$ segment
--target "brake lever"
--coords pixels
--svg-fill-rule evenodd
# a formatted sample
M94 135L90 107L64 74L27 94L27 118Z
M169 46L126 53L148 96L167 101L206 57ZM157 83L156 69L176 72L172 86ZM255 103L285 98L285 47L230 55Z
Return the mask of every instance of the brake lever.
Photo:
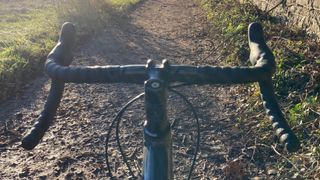
M284 144L288 152L294 152L300 149L300 143L297 137L291 129L283 115L277 102L274 92L272 82L272 76L275 72L276 68L275 60L274 56L264 40L263 29L261 23L253 23L249 25L248 32L248 36L250 51L250 61L253 65L265 68L270 75L268 80L263 81L259 82L261 97L264 106L266 110L266 113L271 121L272 121L272 125L276 132L276 134L279 138L280 142Z

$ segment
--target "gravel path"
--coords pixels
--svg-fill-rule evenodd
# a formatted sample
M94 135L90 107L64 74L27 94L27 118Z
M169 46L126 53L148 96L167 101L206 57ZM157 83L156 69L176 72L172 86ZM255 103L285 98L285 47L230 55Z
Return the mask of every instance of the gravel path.
M77 179L108 179L106 173L104 143L106 136L106 132L112 119L120 108L129 100L144 90L141 86L124 84L85 84L81 85L71 84L66 85L65 92L54 123L38 146L33 151L26 151L19 147L21 138L32 126L43 107L49 88L49 81L47 77L39 77L26 88L25 92L22 96L4 103L0 107L0 170L0 179ZM191 0L149 0L142 3L127 17L113 22L101 32L85 42L76 49L73 65L93 65L145 63L150 58L159 62L163 59L168 59L172 64L219 65L216 59L219 54L210 51L215 48L214 37L209 37L209 26L201 9ZM196 168L193 175L193 179L221 179L224 174L223 168L232 160L238 157L240 149L244 146L241 142L242 131L234 125L235 117L229 114L234 110L234 97L229 95L229 88L201 86L203 87L192 86L178 89L183 92L194 105L199 114L201 123L201 146ZM185 179L190 167L196 136L195 123L186 105L174 94L169 95L169 118L178 122L173 131L175 161L175 179ZM143 101L139 101L126 112L121 127L121 141L136 174L140 174L142 159L142 127L144 119ZM113 137L110 152L111 164L115 175L120 179L127 179L129 175L128 171L121 158Z

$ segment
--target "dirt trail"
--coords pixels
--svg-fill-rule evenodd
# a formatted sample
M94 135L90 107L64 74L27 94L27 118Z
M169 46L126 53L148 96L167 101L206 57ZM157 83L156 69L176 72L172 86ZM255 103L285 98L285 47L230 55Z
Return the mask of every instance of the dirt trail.
M1 129L0 133L0 175L1 179L66 179L78 178L97 179L107 179L105 166L104 143L109 125L116 112L131 98L143 91L142 86L123 84L99 85L82 85L70 84L66 85L64 96L57 114L55 122L45 136L42 142L32 151L26 151L19 147L21 136L31 128L37 116L41 111L49 89L49 81L46 76L38 79L27 88L23 96L9 101L0 106ZM150 58L159 62L163 59L168 59L171 63L182 64L217 64L215 59L218 55L211 52L215 45L212 41L213 37L208 36L208 25L200 8L191 0L151 0L141 3L130 16L114 22L104 30L77 48L73 65L95 65L144 63ZM192 179L220 179L223 175L223 167L231 160L237 157L242 146L238 133L244 133L233 126L234 118L229 114L233 109L233 97L229 96L227 90L219 87L185 87L180 89L194 104L200 116L201 130L201 145L199 159ZM185 179L191 162L196 137L195 124L190 112L181 99L170 93L169 101L170 119L179 122L173 130L175 161L175 175L177 179ZM143 102L141 101L128 110L121 126L121 140L132 165L134 172L139 174L142 158L142 146ZM113 137L110 151L112 168L119 179L128 178L128 171L121 159Z

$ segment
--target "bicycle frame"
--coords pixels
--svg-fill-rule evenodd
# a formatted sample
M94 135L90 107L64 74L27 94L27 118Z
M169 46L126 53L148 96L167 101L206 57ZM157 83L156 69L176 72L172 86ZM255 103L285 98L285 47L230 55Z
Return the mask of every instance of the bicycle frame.
M167 94L168 82L165 76L168 67L168 62L163 62L162 67L156 68L152 61L149 61L147 65L149 79L145 83L145 104L146 114L147 120L144 125L144 147L143 154L144 152L143 173L143 179L148 180L152 179L155 180L169 179L173 179L172 164L173 166L172 155L172 144L171 131L170 124L167 117Z
M51 89L44 108L32 130L24 138L22 142L22 147L28 150L33 149L40 141L48 129L52 122L60 102L63 93L64 83L68 82L81 83L114 83L119 82L144 84L145 90L145 98L146 120L144 126L144 144L143 151L144 155L143 166L143 173L142 178L145 180L152 180L173 179L173 171L171 127L167 117L167 92L169 89L169 84L173 82L180 82L190 84L224 84L247 83L258 82L260 87L261 96L265 109L280 140L289 152L297 151L300 147L300 143L283 116L275 97L271 79L272 75L275 71L275 64L274 57L264 40L262 26L258 23L253 23L249 25L248 32L250 52L250 60L253 66L247 67L228 67L206 66L171 65L165 60L160 65L156 65L152 61L148 61L147 65L104 66L90 67L68 67L72 60L72 54L71 50L75 39L75 27L70 23L65 23L62 28L58 43L48 56L45 68L48 75L52 78ZM193 157L195 162L196 156Z

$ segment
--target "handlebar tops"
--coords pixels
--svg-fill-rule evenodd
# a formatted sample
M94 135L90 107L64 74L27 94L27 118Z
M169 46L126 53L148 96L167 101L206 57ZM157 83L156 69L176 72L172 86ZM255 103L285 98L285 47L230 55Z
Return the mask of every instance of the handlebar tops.
M272 82L272 76L276 69L274 57L264 40L262 27L260 23L253 23L249 25L248 32L248 36L250 51L250 60L253 66L247 67L228 67L206 66L174 65L170 65L167 60L163 64L152 66L143 64L137 65L115 65L101 66L69 67L72 60L72 54L71 50L74 45L75 39L75 27L70 23L65 23L62 27L59 40L57 44L48 56L45 66L46 73L52 78L51 87L44 109L40 115L34 127L27 136L25 136L22 142L22 147L28 150L33 149L39 142L49 127L54 117L62 96L64 88L64 83L70 82L77 83L134 83L143 84L150 76L150 67L166 74L166 79L168 83L179 82L190 84L222 84L247 83L258 82L260 87L261 97L268 116L270 118L278 136L289 152L297 151L300 146L299 141L287 123L280 109L274 94Z

